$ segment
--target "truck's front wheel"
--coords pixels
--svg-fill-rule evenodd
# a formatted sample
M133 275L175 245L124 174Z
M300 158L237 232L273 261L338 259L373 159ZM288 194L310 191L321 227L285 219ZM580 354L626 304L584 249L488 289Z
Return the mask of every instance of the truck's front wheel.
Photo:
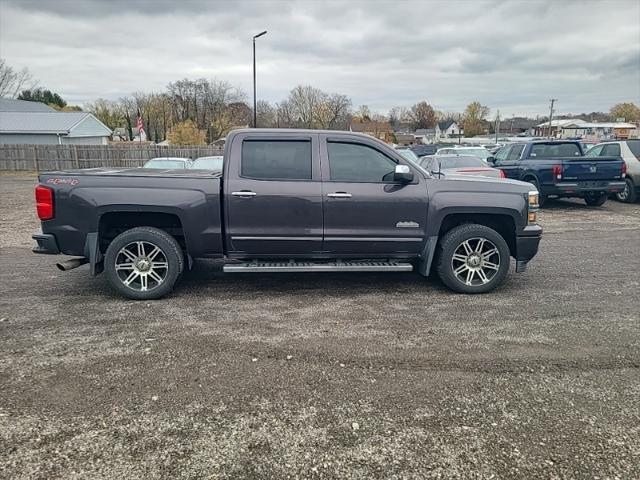
M496 231L486 226L475 224L465 224L454 228L445 234L439 244L437 263L437 272L443 283L456 292L465 293L484 293L492 290L502 283L509 269L510 257L509 247L503 237Z
M105 259L105 272L111 286L119 293L131 299L144 300L157 299L167 294L172 290L184 267L184 258L180 247L176 239L164 231L153 227L137 227L126 231L116 237L107 248Z

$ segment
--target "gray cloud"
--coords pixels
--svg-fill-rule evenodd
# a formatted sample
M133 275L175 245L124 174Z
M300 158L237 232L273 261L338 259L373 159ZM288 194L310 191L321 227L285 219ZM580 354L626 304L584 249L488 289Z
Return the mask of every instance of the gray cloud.
M72 102L83 103L100 96L114 98L136 91L160 90L170 81L185 77L218 77L251 92L251 36L266 28L270 33L258 41L259 75L259 97L274 101L282 99L293 86L302 83L350 95L355 104L367 104L380 111L426 99L440 110L460 110L474 99L506 114L545 114L548 97L559 98L558 109L563 112L606 110L617 101L640 101L640 3L630 0L591 2L563 1L450 1L290 2L247 1L229 2L102 0L54 1L0 0L0 55L16 67L27 66L44 86L56 90Z

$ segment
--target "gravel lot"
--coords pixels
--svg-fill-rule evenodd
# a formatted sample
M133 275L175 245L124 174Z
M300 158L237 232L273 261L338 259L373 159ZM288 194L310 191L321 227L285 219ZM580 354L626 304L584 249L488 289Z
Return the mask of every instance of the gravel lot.
M63 274L53 266L60 258L32 255L30 234L38 228L33 202L34 176L2 174L0 182L0 477L9 479L44 478L365 478L640 478L640 205L625 205L611 201L601 208L587 208L581 201L552 201L541 215L545 233L540 252L525 274L512 274L500 290L484 296L461 296L450 293L435 280L412 274L324 274L223 276L216 262L199 262L169 299L147 303L126 301L112 294L103 277L91 278L86 266Z

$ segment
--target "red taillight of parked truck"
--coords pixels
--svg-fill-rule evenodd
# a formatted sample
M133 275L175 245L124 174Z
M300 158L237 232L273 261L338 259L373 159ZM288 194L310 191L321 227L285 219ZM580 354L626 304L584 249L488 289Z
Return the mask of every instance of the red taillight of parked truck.
M623 161L621 171L621 178L625 178L627 173L627 166L625 161Z
M503 178L507 178L505 173L504 171L500 169L499 172L499 177L505 179Z
M41 186L37 186L35 190L36 206L37 210L37 214L40 220L51 220L54 216L54 199L53 190L49 188Z
M560 181L562 178L563 168L562 170L562 165L553 165L552 168L552 172L553 180L556 181Z

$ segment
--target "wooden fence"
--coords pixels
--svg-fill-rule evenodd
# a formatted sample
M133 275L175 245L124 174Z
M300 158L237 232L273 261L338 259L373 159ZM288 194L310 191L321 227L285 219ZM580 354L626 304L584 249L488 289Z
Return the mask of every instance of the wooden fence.
M178 157L194 159L201 156L222 155L221 147L205 146L168 146L124 144L122 145L0 145L0 170L19 171L23 170L34 171L46 171L101 167L140 167L148 160L155 157Z

